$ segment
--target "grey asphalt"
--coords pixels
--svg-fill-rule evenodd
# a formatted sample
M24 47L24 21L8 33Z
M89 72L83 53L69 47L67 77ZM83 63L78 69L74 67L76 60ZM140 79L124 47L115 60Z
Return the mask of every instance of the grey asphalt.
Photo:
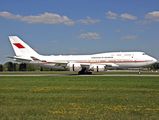
M140 74L142 75L134 74L99 74L85 75L70 74L0 74L0 76L145 76L150 77L148 76L153 77L159 77L159 74Z

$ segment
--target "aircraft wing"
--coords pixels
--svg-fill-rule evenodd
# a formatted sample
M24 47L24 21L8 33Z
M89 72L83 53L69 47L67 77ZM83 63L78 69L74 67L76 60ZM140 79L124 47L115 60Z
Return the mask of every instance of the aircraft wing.
M65 67L70 63L68 62L63 62L51 61L50 63L56 64L53 66L57 66L57 67L61 66L65 66ZM71 64L80 64L82 68L89 68L90 64L91 63L83 63L71 62ZM48 61L47 60L47 62L48 62Z
M88 68L90 65L90 63L82 63L80 64L82 68L86 68L84 67Z
M106 65L105 63L106 67L119 67L117 64L113 63L106 63Z
M5 57L10 58L17 61L33 61L31 59L27 58L14 57L7 56Z
M49 62L55 64L68 64L70 62L64 61L52 61L46 60L46 62ZM43 61L43 60L42 59L42 61Z

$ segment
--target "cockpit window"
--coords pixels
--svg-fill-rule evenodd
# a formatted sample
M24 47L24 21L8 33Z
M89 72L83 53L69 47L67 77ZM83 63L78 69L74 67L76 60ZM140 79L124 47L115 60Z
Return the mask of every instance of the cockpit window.
M142 54L145 55L145 53Z

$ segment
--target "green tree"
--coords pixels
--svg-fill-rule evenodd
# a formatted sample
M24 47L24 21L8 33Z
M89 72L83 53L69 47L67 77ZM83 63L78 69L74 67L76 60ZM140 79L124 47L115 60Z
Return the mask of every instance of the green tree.
M159 69L159 63L156 63L153 65L155 70Z
M0 70L2 73L3 69L3 65L0 64Z
M152 70L158 70L159 68L159 63L156 63L154 64L146 67L149 68Z
M26 70L29 71L34 71L38 69L38 66L30 64L26 64Z
M19 71L26 71L26 64L25 63L21 63L19 66Z
M13 63L13 71L16 71L16 64L18 63Z
M9 71L13 71L13 63L12 62L8 62L7 66L8 70Z
M43 71L43 67L40 67L40 71Z

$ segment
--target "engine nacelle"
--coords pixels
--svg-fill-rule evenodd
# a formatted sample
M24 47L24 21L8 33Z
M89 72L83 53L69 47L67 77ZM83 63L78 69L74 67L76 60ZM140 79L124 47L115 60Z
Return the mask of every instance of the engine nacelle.
M81 71L82 69L81 65L78 63L70 63L72 64L68 64L68 67L70 71Z
M93 68L94 71L97 72L102 72L106 70L106 66L104 65L94 65Z

